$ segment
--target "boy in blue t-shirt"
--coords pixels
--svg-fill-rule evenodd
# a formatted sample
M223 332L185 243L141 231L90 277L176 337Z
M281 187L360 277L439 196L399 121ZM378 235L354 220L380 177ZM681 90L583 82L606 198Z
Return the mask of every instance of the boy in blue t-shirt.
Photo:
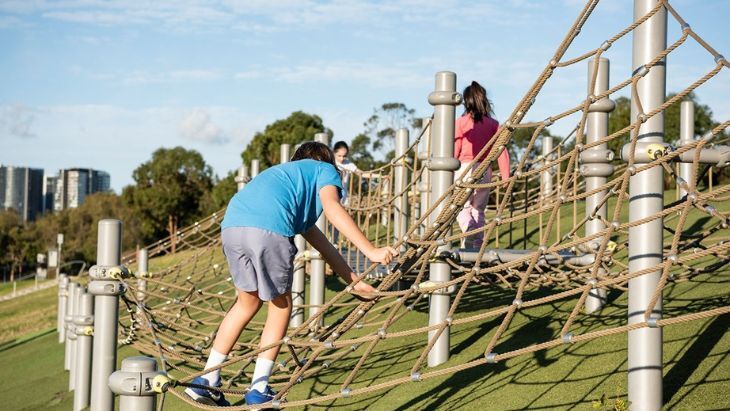
M259 310L264 301L268 301L268 313L259 346L264 347L275 343L285 336L292 309L291 289L293 278L293 261L297 251L292 237L300 233L316 249L339 276L349 284L358 278L339 252L314 224L323 211L331 223L372 261L388 265L398 251L390 247L375 248L367 239L340 203L343 187L335 164L333 152L325 144L307 141L298 148L290 162L267 169L249 183L230 200L222 225L223 248L238 295L237 301L224 318L219 328L205 368L209 369L224 363L244 328ZM247 405L262 404L271 400L275 394L268 385L280 344L258 355L250 389L245 397ZM189 387L184 392L200 403L223 406L230 405L219 391ZM217 387L221 385L219 369L192 380L193 384ZM369 285L361 281L352 288L359 294L367 294L376 291Z

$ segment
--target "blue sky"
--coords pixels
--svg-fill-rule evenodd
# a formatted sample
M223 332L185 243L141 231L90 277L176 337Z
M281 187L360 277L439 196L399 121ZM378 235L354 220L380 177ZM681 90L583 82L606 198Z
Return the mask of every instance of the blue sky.
M180 145L200 151L220 177L240 165L240 153L256 132L297 110L320 115L338 139L349 140L364 129L362 125L376 107L386 102L401 101L425 117L432 112L425 98L432 89L434 72L444 70L456 71L460 90L474 78L487 88L500 120L509 114L547 62L585 2L578 0L533 1L524 0L463 2L444 0L343 1L243 0L196 1L0 0L0 164L44 168L48 174L67 167L90 167L109 171L115 191L132 182L132 170L150 157L155 148ZM679 0L671 2L695 30L720 52L730 57L730 2L721 0ZM556 72L526 118L537 121L576 105L586 95L586 63ZM600 3L567 55L573 57L595 47L632 22L632 1L608 0ZM710 55L690 40L668 60L668 91L679 90L715 66ZM701 103L710 105L718 121L730 119L730 72L726 70L697 92ZM631 36L627 36L605 54L611 61L611 85L629 76ZM679 36L679 25L669 17L669 42ZM550 128L554 133L565 134L573 125L566 121Z

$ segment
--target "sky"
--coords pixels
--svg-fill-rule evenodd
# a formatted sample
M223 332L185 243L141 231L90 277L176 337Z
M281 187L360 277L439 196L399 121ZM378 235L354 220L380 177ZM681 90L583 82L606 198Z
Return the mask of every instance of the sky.
M133 183L132 172L158 148L181 146L199 151L220 178L241 164L241 153L257 131L297 110L319 115L337 140L348 141L363 130L363 123L383 102L403 102L423 118L433 114L426 97L433 90L435 72L446 70L456 72L459 91L474 79L484 85L494 105L497 119L503 121L531 86L554 53L584 4L581 0L528 1L520 0L457 1L453 0L327 1L297 0L174 0L170 1L72 0L0 0L0 164L43 168L51 176L61 168L88 167L110 172L112 187L118 194L124 186ZM676 0L671 3L692 27L719 52L730 57L729 0ZM586 96L587 62L556 71L525 118L538 121L578 104ZM631 0L604 0L598 6L565 56L573 57L593 49L632 22L633 9ZM715 66L711 55L691 40L669 56L667 67L667 91L679 91ZM696 92L701 103L710 106L717 121L730 120L730 72L726 69ZM620 40L604 55L611 60L611 86L631 75L631 35ZM565 135L575 125L568 120L552 125L552 134ZM670 43L680 36L679 24L669 16L668 37Z

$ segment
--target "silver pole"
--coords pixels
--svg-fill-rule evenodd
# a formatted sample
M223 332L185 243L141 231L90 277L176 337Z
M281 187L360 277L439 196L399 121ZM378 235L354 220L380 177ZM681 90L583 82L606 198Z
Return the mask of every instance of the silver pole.
M543 171L541 177L542 190L541 191L543 198L548 198L553 192L553 171L549 168ZM553 136L542 136L542 145L543 167L549 162L553 148Z
M101 410L113 410L114 406L113 394L108 385L108 378L114 372L116 364L117 329L119 305L119 297L124 291L123 284L111 276L112 268L116 268L120 265L121 257L121 244L122 222L118 220L106 219L98 222L97 259L97 265L90 270L90 277L89 290L95 297L95 313L94 317L95 331L93 342L93 357L91 387L91 407L92 411Z
M70 308L66 314L66 332L68 340L67 345L67 358L69 369L69 373L68 390L71 391L75 389L76 361L76 336L74 326L74 318L77 313L78 309L79 294L81 293L81 286L77 283L72 283L72 292L70 296L72 302Z
M238 168L238 174L235 178L235 180L237 184L237 190L239 191L244 188L246 184L249 180L248 173L248 169L245 165L245 164Z
M260 160L258 159L252 159L251 162L251 177L252 179L256 177L259 174L260 170Z
M295 261L295 265L293 274L292 293L292 304L294 307L291 313L290 322L290 327L298 327L303 323L304 317L304 311L302 307L305 303L304 297L305 285L305 263L302 257L306 249L306 241L302 235L296 234L294 241L298 251ZM289 162L291 155L291 145L282 143L280 153L280 163L283 164Z
M435 91L429 95L429 103L434 106L434 119L432 125L432 144L433 156L429 162L431 173L432 192L431 197L431 206L436 206L436 210L429 216L429 221L432 226L438 215L449 201L445 200L437 204L433 203L453 184L455 171L460 167L459 161L453 157L454 149L455 106L461 102L461 97L456 91L456 73L443 71L435 74ZM450 295L444 292L430 294L429 326L443 323L446 320L450 304ZM439 337L428 355L428 365L432 367L446 362L449 358L450 336L450 327L446 327ZM450 265L440 261L431 263L429 269L430 280L434 282L445 282L451 279ZM448 251L451 247L447 244L437 248L437 253ZM435 335L435 331L429 331L428 335L429 341Z
M92 342L94 314L94 296L82 289L78 302L78 307L77 314L74 318L75 332L77 340L76 345L76 363L75 370L76 378L73 411L79 411L88 407L90 396L91 367L92 355Z
M395 142L395 158L405 156L394 165L394 192L397 196L395 200L394 231L395 242L400 240L406 235L409 216L409 208L408 193L403 191L408 184L408 176L407 159L405 155L408 149L409 143L409 129L403 128L396 131ZM401 252L405 250L405 245L401 247Z
M129 357L122 360L121 370L115 371L109 378L109 386L114 393L119 395L119 407L120 411L154 411L156 408L156 394L164 390L163 386L169 382L164 373L157 371L157 363L153 358L141 356Z
M140 248L137 253L137 261L138 265L136 274L137 280L137 288L136 299L139 301L144 302L146 297L147 283L146 279L149 273L148 270L148 250L145 248Z
M682 101L680 108L680 134L679 145L682 146L692 143L694 140L695 129L694 124L694 112L695 110L693 101ZM693 167L691 162L681 162L679 165L679 176L687 182L690 187L694 187L696 177L694 173ZM680 199L688 193L685 189L678 186L679 194Z
M316 315L320 310L320 306L324 304L325 262L317 250L310 246L310 288L309 303L311 306L309 310L309 317ZM314 137L315 141L325 144L329 146L329 136L325 133L316 133ZM316 222L316 226L326 235L326 228L327 224L326 219L323 213ZM324 316L321 316L318 321L315 327L324 325Z
M614 156L606 142L583 151L580 158L582 163L580 171L585 179L585 188L586 192L592 191L605 184L613 173L613 167L610 163ZM590 105L587 123L586 143L592 143L606 137L608 133L608 115L615 107L615 103L607 97ZM589 236L604 230L607 216L607 203L603 204L597 208L598 203L607 195L607 190L604 189L586 198L585 203L585 213L589 218L585 225L585 235ZM598 62L596 81L592 90L590 89L596 61L592 58L588 62L588 94L595 96L608 90L610 67L609 60L601 57ZM590 314L601 309L605 303L608 291L604 288L592 288L585 302L585 311ZM594 252L599 250L602 239L598 238L587 245ZM605 273L604 268L599 268L596 274L601 275Z
M65 342L65 315L69 289L69 280L68 276L64 274L65 275L59 275L59 280L58 285L59 289L58 296L57 323L58 338L58 342L61 343Z
M659 410L662 406L662 329L655 326L628 331L628 398L634 410ZM629 221L633 222L660 213L663 209L663 170L661 166L656 166L630 177ZM629 274L661 263L663 256L663 238L662 219L655 219L650 222L629 228ZM634 30L632 71L636 72L666 48L667 33L666 29L667 15L665 8L661 8L657 13ZM632 324L647 321L644 314L658 284L662 270L658 270L629 280L628 323ZM666 59L650 69L647 75L638 81L637 94L646 113L665 102L666 82ZM664 113L659 113L641 124L638 136L641 142L664 143ZM658 0L634 0L634 21L650 11L657 4ZM652 318L661 318L662 303L660 298L652 314ZM639 114L636 102L632 100L631 121L636 121Z
M418 184L417 188L420 193L420 201L419 218L424 214L429 207L430 182L430 171L427 166L422 172L420 181ZM423 136L419 144L419 151L418 155L419 159L424 162L423 165L425 166L430 158L430 149L431 137L429 129L430 127L430 119L423 119ZM419 229L419 232L422 236L426 230L427 222L424 222Z
M70 371L72 367L72 341L70 337L70 329L76 300L74 296L77 290L78 284L69 280L68 288L68 292L64 317L65 341L65 346L64 369Z

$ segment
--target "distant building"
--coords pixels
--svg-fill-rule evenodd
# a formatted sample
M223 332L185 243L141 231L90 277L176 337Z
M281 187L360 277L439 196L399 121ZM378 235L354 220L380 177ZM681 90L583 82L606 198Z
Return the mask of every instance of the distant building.
M110 177L108 173L102 171L90 169L73 168L59 170L58 177L53 177L54 181L47 181L46 188L46 201L50 202L52 197L54 211L60 211L69 208L76 208L83 204L86 196L99 192L105 192L110 190Z
M37 169L25 167L0 166L0 206L4 209L10 209L15 210L24 222L33 221L42 213L44 208L43 193L44 171L41 169Z

